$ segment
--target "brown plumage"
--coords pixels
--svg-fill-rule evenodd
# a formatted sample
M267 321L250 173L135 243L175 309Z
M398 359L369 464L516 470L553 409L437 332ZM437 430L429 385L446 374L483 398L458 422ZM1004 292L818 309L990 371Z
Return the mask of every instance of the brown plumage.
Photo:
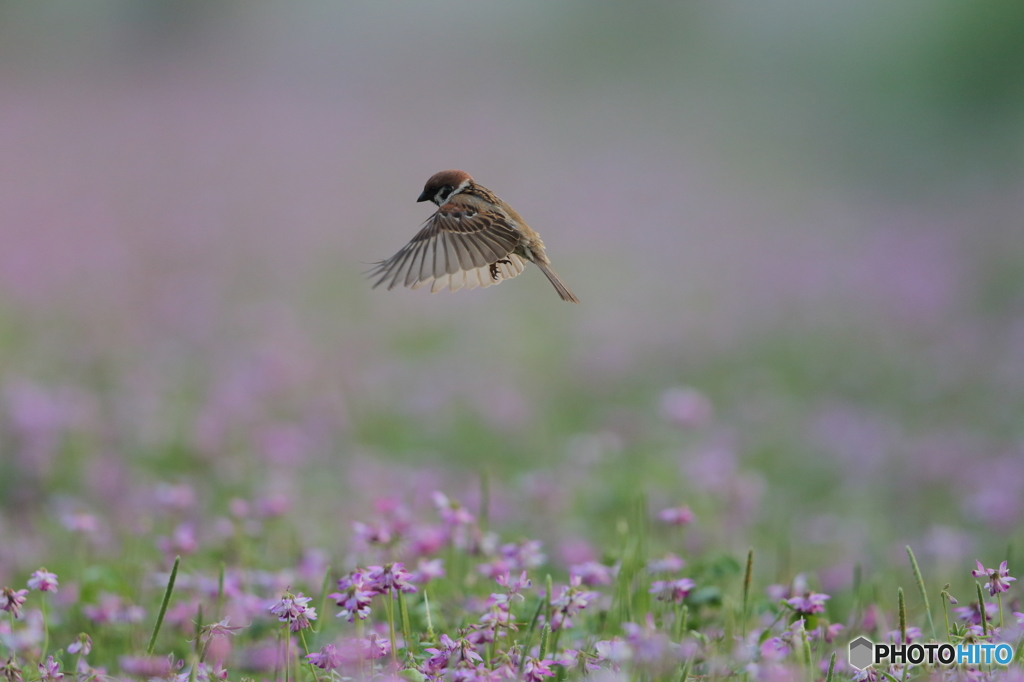
M435 174L428 180L418 201L431 201L440 206L408 244L392 257L376 264L369 274L375 280L373 288L386 283L389 290L398 284L415 289L430 283L432 293L445 288L455 291L461 288L486 287L514 277L523 271L526 262L533 262L545 274L563 300L579 303L577 299L552 270L539 235L531 229L517 212L486 188L474 182L469 174L458 170L446 170Z

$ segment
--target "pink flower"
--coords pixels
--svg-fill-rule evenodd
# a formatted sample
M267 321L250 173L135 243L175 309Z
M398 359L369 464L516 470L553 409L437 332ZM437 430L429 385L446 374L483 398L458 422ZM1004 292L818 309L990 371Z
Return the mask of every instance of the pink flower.
M953 611L962 619L967 620L970 624L981 625L981 612L977 602L971 602L968 606L958 607ZM985 607L986 619L991 622L992 619L998 615L998 605L994 603L986 603Z
M809 615L824 612L826 608L824 604L826 600L831 599L829 595L808 591L802 596L797 596L786 600L786 603L795 610L798 614Z
M386 564L382 566L369 566L367 574L367 580L376 591L382 594L391 593L393 597L397 598L397 592L413 593L418 590L410 581L412 577L405 569L401 562Z
M164 656L124 656L119 659L121 670L129 675L146 678L164 678L172 671L173 663L170 657Z
M31 574L27 584L30 589L38 590L44 592L57 592L58 584L58 580L56 574L49 572L44 568L41 568Z
M61 521L65 528L70 531L86 534L90 534L98 532L99 528L99 521L94 515L86 513L77 513L75 514L68 514L62 517Z
M610 585L617 572L616 567L610 567L595 561L590 561L580 564L573 565L569 567L570 574L578 576L583 584L588 586L605 585Z
M478 565L478 570L489 577L496 579L499 575L509 572L518 572L539 567L545 563L546 557L542 551L542 543L537 540L527 540L520 543L507 543L501 546L498 550L499 557L489 564Z
M681 558L671 553L665 555L662 559L651 560L648 565L648 572L653 574L660 573L675 573L681 570L685 567L685 561Z
M908 626L906 629L907 640L906 644L922 641L922 634L920 629L915 626ZM887 638L891 643L904 644L901 640L903 634L898 630L894 630L887 633Z
M168 555L181 554L191 554L197 551L198 547L195 524L189 523L181 523L174 530L172 537L168 538L163 536L157 538L156 543L159 550Z
M520 590L532 587L532 582L527 576L527 572L524 570L517 579L512 579L508 571L494 579L500 586L505 587L510 597L514 595L521 597Z
M414 556L423 556L433 554L443 547L448 540L448 533L443 527L436 525L425 525L412 528L409 535L411 541L410 550Z
M29 590L23 589L16 591L8 587L4 587L0 593L0 610L8 611L15 618L19 617L21 608L25 601Z
M370 633L365 640L360 640L366 642L366 654L369 659L373 660L383 658L389 654L391 650L391 644L388 639L379 637L374 633Z
M658 600L672 601L676 603L681 603L686 597L695 585L693 580L686 578L682 578L674 581L653 581L649 593L656 595Z
M310 627L310 621L317 619L315 608L307 606L311 599L303 596L301 592L296 596L286 592L282 599L269 608L270 612L278 616L279 621L288 623L291 632L296 632Z
M132 623L141 621L145 617L145 612L141 607L130 605L125 605L120 597L114 594L104 592L99 595L99 605L88 604L82 605L82 613L88 618L97 624L108 623Z
M988 588L991 596L1007 591L1009 588L1009 583L1017 579L1009 576L1008 571L1007 562L1003 560L998 569L988 569L983 566L980 561L976 561L977 569L971 571L972 576L985 578L988 582Z
M215 637L222 637L230 635L234 635L236 630L242 629L243 626L229 626L230 617L227 617L216 623L203 626L200 630L200 642L205 644Z
M332 670L338 668L343 662L343 657L341 653L336 650L335 646L331 644L327 644L321 648L319 652L307 655L307 659L316 667L326 670Z
M709 423L713 416L713 408L711 402L705 395L690 387L675 387L667 390L662 393L660 401L660 411L663 418L675 425L686 428L699 428Z
M444 567L442 559L438 558L430 560L419 558L416 569L410 576L411 583L426 584L432 580L444 577L446 573Z
M523 679L527 682L540 682L546 677L555 677L555 672L551 670L551 666L557 663L557 661L550 659L539 660L535 658L529 657L525 659L523 667Z
M789 644L779 637L772 637L765 640L760 647L760 653L763 658L769 661L781 661L789 654Z
M12 653L9 657L4 665L0 667L0 675L9 682L23 682L23 674L15 655Z
M351 624L357 616L360 620L365 620L370 614L370 607L373 597L379 592L369 579L365 571L356 570L349 575L338 580L338 586L341 592L331 593L329 597L336 600L336 604L343 609L336 616L346 618Z
M53 656L48 656L46 662L41 662L37 665L40 675L41 682L59 682L64 676L60 669L60 664L54 660Z
M679 526L688 525L694 520L694 515L688 506L681 506L683 507L668 508L661 511L657 515L658 520L664 523Z
M582 589L582 579L578 576L571 576L569 585L562 588L560 595L551 601L551 606L554 610L551 622L552 630L568 629L572 627L572 618L585 608L593 601L599 597L599 593Z
M450 667L454 668L460 664L474 665L482 662L482 658L475 650L474 643L466 639L453 640L446 634L442 634L439 643L439 647L428 647L423 650L432 656L424 662L420 669L424 674L433 677L438 676L442 670Z
M80 654L85 657L91 653L92 645L92 641L88 634L81 633L77 639L67 646L67 652L70 654Z
M393 536L391 531L386 524L380 524L373 526L360 522L353 522L352 525L356 540L365 545L370 546L387 546L392 542Z
M436 490L432 495L434 504L442 520L449 526L462 526L472 524L475 520L474 516L464 507L458 501L450 500L446 495Z

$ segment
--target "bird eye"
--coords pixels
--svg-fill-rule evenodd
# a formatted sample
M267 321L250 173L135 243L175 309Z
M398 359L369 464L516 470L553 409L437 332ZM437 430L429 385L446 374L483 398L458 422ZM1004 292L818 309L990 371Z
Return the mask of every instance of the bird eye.
M450 196L454 188L451 186L443 186L438 192L435 197L438 204L444 203Z

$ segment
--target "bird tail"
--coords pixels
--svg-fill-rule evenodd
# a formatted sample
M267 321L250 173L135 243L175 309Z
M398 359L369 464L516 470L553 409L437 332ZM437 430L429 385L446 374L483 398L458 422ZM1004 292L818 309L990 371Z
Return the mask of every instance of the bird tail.
M580 303L576 297L560 279L547 263L545 263L538 260L534 262L541 270L555 288L558 294L562 300L576 303Z

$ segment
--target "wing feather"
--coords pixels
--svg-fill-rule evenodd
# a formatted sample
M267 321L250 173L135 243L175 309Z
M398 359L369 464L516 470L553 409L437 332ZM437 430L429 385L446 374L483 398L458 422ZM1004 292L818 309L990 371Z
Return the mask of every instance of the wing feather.
M389 259L375 264L368 273L375 287L384 284L389 290L399 284L415 289L429 284L432 293L448 287L452 291L464 288L486 287L522 273L524 262L512 252L519 246L520 232L502 212L483 210L466 202L445 204L425 223L410 242ZM494 264L496 276L492 277L491 265ZM499 261L508 260L508 264Z

